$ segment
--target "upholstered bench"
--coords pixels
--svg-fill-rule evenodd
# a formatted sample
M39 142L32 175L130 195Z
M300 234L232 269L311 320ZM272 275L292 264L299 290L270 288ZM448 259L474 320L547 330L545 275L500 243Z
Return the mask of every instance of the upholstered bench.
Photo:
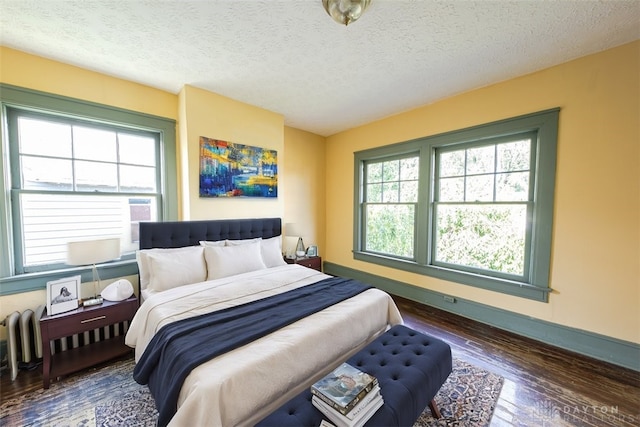
M433 398L452 371L452 359L450 346L441 340L423 334L402 325L397 325L390 329L346 361L352 365L378 378L383 398L384 404L366 424L368 426L412 426L428 404L434 417L439 418L440 414ZM311 394L308 389L289 401L256 425L264 427L269 426L319 426L324 416L311 403Z

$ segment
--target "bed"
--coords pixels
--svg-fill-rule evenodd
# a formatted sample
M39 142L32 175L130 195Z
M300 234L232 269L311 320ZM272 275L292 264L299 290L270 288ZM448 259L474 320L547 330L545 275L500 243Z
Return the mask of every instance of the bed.
M277 218L140 223L140 250L138 254L142 303L127 332L126 343L135 349L136 369L134 376L138 382L148 383L160 413L159 425L199 425L238 426L253 425L392 326L403 322L401 316L390 295L380 290L283 261L281 249L281 220ZM182 361L182 357L197 355L199 361ZM199 357L201 351L214 352L214 356ZM286 308L289 300L295 300L296 309ZM316 308L307 310L306 303L319 304ZM175 389L175 395L167 397L166 389Z

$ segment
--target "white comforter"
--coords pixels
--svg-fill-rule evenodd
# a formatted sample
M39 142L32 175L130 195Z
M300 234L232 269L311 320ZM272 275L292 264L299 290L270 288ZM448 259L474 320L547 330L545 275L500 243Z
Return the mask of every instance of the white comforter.
M401 315L390 296L377 288L369 290L214 359L194 369L184 382L178 401L178 410L171 422L172 426L202 425L213 426L252 425L284 403L392 325L402 323ZM287 265L172 289L149 297L141 306L131 324L126 337L126 344L134 348L137 362L154 334L162 326L177 320L233 306L303 286L330 277L314 270L297 265Z

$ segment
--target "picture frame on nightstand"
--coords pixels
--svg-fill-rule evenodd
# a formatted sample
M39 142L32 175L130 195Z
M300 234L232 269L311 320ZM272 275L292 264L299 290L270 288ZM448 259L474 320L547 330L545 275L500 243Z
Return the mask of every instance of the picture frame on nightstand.
M80 293L81 275L71 277L47 282L47 312L49 315L53 315L77 309L79 305Z
M318 250L317 246L313 245L308 247L306 252L306 256L310 257L314 257L318 256Z

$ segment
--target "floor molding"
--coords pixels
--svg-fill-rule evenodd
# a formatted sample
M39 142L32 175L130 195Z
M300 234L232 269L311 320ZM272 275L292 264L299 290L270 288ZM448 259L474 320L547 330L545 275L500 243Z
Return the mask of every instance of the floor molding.
M323 262L324 273L351 278L371 284L387 292L450 312L461 316L574 352L640 372L640 345L630 342L533 318L517 313L497 308L430 290L329 262Z

